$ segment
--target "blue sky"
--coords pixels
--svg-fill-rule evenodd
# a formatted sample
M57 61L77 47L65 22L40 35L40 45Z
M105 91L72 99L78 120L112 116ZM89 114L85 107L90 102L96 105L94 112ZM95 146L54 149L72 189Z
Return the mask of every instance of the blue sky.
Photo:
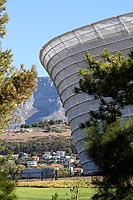
M48 76L47 72L45 70L41 64L39 60L39 53L42 46L55 37L64 33L88 24L108 18L126 13L133 11L133 0L91 0L29 0L7 0L6 6L10 21L7 25L7 34L6 38L2 42L2 49L12 49L13 59L13 63L18 69L23 63L26 69L30 69L32 64L35 64L39 77Z

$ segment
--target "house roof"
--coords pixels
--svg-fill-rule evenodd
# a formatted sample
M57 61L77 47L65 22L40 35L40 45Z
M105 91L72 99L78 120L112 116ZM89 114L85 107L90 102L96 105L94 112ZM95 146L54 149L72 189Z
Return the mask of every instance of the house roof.
M49 166L54 167L61 167L62 165L58 163L53 163Z
M40 158L37 156L32 156L32 158Z
M77 168L72 169L75 171L82 171L82 168L77 167Z

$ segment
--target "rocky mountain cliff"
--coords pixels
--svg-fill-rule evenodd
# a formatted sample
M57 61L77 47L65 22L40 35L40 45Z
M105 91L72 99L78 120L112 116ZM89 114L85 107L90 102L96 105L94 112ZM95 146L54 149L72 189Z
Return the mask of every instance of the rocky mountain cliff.
M64 110L57 91L50 77L38 77L38 84L37 88L33 93L33 94L29 100L24 104L22 104L20 108L16 110L17 116L21 116L21 123L24 123L31 124L41 120L48 119L56 120L61 119L66 121L66 116L65 118Z

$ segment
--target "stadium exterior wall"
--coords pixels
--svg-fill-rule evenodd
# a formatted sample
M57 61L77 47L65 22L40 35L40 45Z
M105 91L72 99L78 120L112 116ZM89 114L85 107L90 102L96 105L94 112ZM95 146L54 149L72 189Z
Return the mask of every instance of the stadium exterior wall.
M97 170L96 166L89 157L89 156L85 148L84 141L85 135L83 131L79 128L80 124L84 122L89 119L89 114L90 110L96 110L99 105L98 100L94 99L93 97L86 94L74 94L74 87L79 85L79 78L77 73L79 68L84 68L89 67L84 60L85 51L88 51L98 59L101 53L104 48L108 48L110 52L114 54L119 51L123 52L125 56L133 49L133 12L118 16L103 20L80 28L71 31L61 35L53 39L43 46L40 52L40 60L42 64L52 79L56 87L64 107L66 115L70 124L72 134L83 169L85 175L92 173ZM130 115L133 115L133 106L128 106L122 110L124 119L128 119Z

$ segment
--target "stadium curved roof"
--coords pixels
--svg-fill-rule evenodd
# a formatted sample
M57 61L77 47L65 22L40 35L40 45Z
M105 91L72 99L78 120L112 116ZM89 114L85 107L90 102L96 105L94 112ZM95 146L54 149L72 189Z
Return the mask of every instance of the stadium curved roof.
M124 14L97 22L82 27L65 33L51 40L46 44L43 47L40 52L40 60L44 62L43 65L47 66L47 64L50 59L54 55L67 48L70 48L78 44L83 44L90 41L97 40L100 38L102 39L111 38L121 34L128 33L131 37L131 33L133 36L133 12L125 14ZM45 60L44 58L45 56Z

